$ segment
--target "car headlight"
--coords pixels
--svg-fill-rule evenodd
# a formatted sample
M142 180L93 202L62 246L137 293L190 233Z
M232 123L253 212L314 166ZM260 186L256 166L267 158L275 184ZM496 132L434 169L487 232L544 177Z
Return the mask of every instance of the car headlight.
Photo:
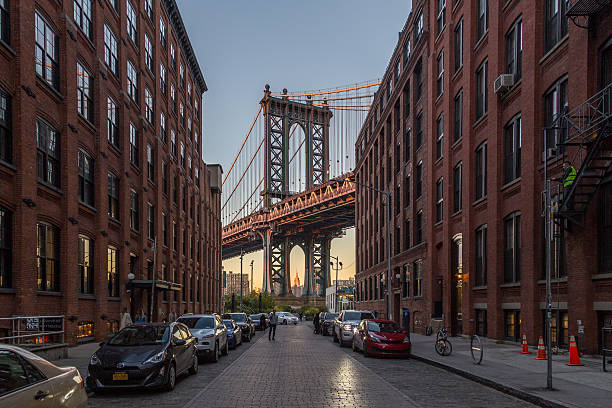
M93 353L90 359L90 365L97 365L101 364L101 362L97 355L97 353Z
M160 352L151 357L144 362L144 364L155 364L161 362L165 359L166 355L166 350L164 350Z
M347 324L343 326L344 330L345 330L349 331L353 329L352 325L348 324Z
M410 338L407 334L407 337L406 335L403 341L403 343L410 343Z
M212 333L207 335L206 335L201 338L203 339L210 338L214 337L214 333Z
M378 338L370 335L369 338L372 342L380 343L382 341Z

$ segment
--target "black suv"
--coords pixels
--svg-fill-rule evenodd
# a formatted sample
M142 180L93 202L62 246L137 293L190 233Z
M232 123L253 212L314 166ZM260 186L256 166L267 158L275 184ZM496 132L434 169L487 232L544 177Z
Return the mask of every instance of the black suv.
M320 331L319 333L324 336L331 334L334 320L339 315L337 313L321 312L319 317Z

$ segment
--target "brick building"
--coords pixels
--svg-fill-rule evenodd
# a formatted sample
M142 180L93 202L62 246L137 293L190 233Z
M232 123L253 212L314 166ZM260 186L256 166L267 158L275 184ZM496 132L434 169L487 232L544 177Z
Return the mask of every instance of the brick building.
M567 160L577 169L599 170L596 189L588 190L585 180L576 179L588 198L585 214L561 219L565 228L555 227L553 278L553 343L567 347L569 335L579 333L579 321L585 328L579 339L586 352L597 352L600 328L612 320L612 227L611 138L599 145L604 159L590 168L585 158L593 144L562 145L568 134L560 123L566 113L600 91L609 92L612 81L612 6L576 1L569 10L578 17L567 19L568 3L562 0L535 2L523 0L487 1L415 0L356 146L356 180L392 192L392 297L394 318L422 333L433 317L443 316L454 334L477 334L518 343L523 332L531 345L545 332L545 249L542 195L544 188L544 159L551 178L559 178ZM356 213L357 285L358 307L386 314L386 216L380 195L359 187ZM561 182L553 182L557 210L563 203ZM545 128L552 127L547 133L547 152L544 148ZM506 82L493 86L502 73ZM609 135L605 130L603 125L599 135ZM610 98L602 105L611 107Z
M113 0L25 1L1 0L0 5L0 307L2 316L45 314L66 315L66 342L103 338L117 329L122 308L151 315L151 287L155 284L153 318L157 320L188 312L219 311L221 307L220 252L220 166L202 163L201 99L206 86L175 0Z

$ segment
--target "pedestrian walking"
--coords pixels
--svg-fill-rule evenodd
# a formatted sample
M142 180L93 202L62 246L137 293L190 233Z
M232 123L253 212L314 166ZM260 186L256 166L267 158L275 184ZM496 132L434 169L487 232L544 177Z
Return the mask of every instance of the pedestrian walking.
M320 333L319 332L319 328L320 324L319 319L319 313L315 313L314 318L313 316L314 332L316 334Z
M127 308L124 307L123 310L121 317L120 326L120 330L124 328L133 324L130 314L127 312Z
M270 340L275 340L275 336L276 328L278 321L278 317L275 310L274 309L270 317L269 339Z
M562 179L564 188L569 188L574 182L576 178L577 174L577 170L573 167L569 161L565 161L565 167Z
M137 314L135 321L135 323L145 323L146 321L146 316L142 310Z

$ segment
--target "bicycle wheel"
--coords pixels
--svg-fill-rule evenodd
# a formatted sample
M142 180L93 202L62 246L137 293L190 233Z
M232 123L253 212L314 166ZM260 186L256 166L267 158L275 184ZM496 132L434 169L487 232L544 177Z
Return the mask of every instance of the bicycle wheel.
M481 363L483 358L483 344L479 337L480 336L475 335L471 337L471 354L474 364L478 364L477 365Z
M452 345L450 341L446 340L444 340L445 345L444 354L442 355L447 356L449 356L452 352Z
M435 349L438 354L442 356L449 356L452 351L452 346L450 346L450 343L446 340L441 339L435 342Z

